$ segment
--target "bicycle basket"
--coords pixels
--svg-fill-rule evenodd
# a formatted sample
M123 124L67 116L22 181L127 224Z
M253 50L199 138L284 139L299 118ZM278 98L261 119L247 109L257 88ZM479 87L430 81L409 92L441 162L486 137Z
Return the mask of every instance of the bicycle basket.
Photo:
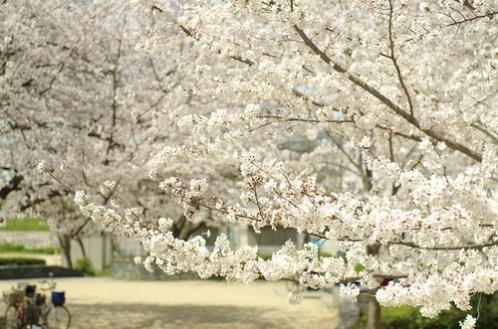
M52 304L56 306L63 306L65 302L65 292L52 292L52 296L51 294L52 300Z
M41 308L32 303L28 303L24 308L24 314L26 323L30 325L37 324L39 323L39 319L41 315Z
M37 293L35 296L35 304L38 306L44 305L46 302L46 298L44 294Z
M23 291L17 290L12 290L10 291L5 291L3 292L3 296L4 302L8 305L10 305L15 306L15 305L23 300L24 295Z
M33 298L35 297L36 289L36 285L27 285L25 288L25 295L29 298Z

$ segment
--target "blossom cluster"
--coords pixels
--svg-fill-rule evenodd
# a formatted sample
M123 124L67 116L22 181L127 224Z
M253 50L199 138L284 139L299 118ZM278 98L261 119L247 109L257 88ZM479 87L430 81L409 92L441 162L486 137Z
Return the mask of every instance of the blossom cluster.
M115 38L115 27L105 26L113 32L92 63L100 63L96 81L114 81L106 94L88 93L101 102L103 111L82 111L73 119L62 114L55 120L40 123L24 103L32 99L24 92L6 92L12 99L8 108L15 137L8 144L14 146L26 136L31 141L22 155L45 154L47 160L37 168L67 186L63 190L86 190L75 194L76 204L100 229L141 240L149 256L136 260L149 269L157 266L167 273L193 271L203 278L218 276L249 283L260 277L270 280L293 280L312 288L338 285L342 297L352 301L361 293L374 294L381 305L418 305L423 315L433 317L453 304L468 312L470 296L476 293L493 293L498 290L498 216L497 171L498 117L496 113L498 71L497 66L498 33L496 0L478 1L368 0L337 1L202 1L179 3L160 1L137 1L136 19L148 28L137 32L131 23L123 36L137 34L138 38ZM257 233L266 227L276 230L290 228L310 237L339 242L339 254L322 258L311 243L299 248L288 242L268 260L258 258L256 245L232 249L226 236L220 235L211 249L202 237L178 233L178 227L203 228L206 222L215 225L247 225ZM55 90L49 98L57 104L66 104L65 87L71 85L64 74L60 80L40 80ZM14 57L5 79L20 87L27 81L15 74L40 65L25 65ZM86 56L65 52L60 61L84 65ZM80 173L71 185L59 179L82 168L91 168L91 175ZM33 136L21 128L38 122L40 127ZM462 328L474 328L476 319L469 316L462 323ZM50 194L44 184L31 184L34 190ZM65 170L56 171L56 160L64 160ZM87 97L68 97L88 106ZM60 132L55 140L44 127ZM107 61L108 52L122 57ZM294 304L301 299L293 294L288 297ZM36 96L37 108L47 106ZM11 47L12 39L6 38L4 47ZM85 129L77 129L80 121L86 122Z

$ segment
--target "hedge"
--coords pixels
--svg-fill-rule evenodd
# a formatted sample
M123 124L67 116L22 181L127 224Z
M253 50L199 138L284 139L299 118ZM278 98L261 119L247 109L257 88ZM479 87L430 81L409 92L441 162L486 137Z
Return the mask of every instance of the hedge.
M46 261L44 259L34 258L12 257L0 257L0 266L21 266L42 265L46 265Z
M409 306L403 306L401 307L388 307L382 308L382 312L381 329L460 329L459 321L463 321L467 313L452 306L450 310L443 312L436 318L432 319L426 318L421 316L418 308ZM498 329L498 294L492 295L488 295L482 294L482 296L478 295L474 295L471 299L472 310L468 311L474 316L476 315L480 297L481 299L479 310L480 315L477 322L476 328L494 329ZM366 328L367 318L364 315L352 329L361 329Z
M39 248L28 248L24 246L20 245L14 245L9 243L5 243L5 244L0 245L0 252L26 253L48 254L52 255L56 254L60 254L60 248L49 247Z

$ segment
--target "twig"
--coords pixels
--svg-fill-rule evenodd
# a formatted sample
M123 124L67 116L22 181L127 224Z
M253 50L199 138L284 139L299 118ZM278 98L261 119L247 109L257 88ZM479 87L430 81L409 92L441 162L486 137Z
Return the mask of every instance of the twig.
M406 86L398 63L395 54L395 47L393 35L392 31L393 25L393 0L389 0L389 13L388 28L388 32L390 47L390 52L391 52L389 57L392 61L397 73L397 76L404 93L406 96L409 108L410 114L413 118L414 112L412 100L409 92Z

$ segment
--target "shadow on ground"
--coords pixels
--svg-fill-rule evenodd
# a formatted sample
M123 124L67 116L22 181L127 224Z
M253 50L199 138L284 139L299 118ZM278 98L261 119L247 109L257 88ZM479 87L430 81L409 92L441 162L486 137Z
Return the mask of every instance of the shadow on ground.
M68 306L72 314L73 321L71 328L77 329L90 328L105 328L138 329L144 328L157 329L161 328L168 329L192 328L197 329L223 329L227 328L236 329L290 329L307 327L322 328L323 324L314 326L309 320L303 323L301 319L284 316L276 309L268 308L201 305L170 305L124 304L106 304L84 305L73 304Z

